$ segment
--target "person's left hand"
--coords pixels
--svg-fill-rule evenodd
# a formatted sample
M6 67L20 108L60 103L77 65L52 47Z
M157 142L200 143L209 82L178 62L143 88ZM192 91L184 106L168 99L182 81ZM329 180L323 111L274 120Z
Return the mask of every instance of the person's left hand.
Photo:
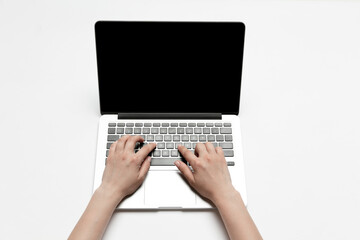
M106 191L119 202L126 196L135 192L143 182L150 167L151 158L147 155L157 146L155 143L150 143L141 148L137 153L134 152L135 144L138 142L144 142L143 138L139 136L132 136L126 135L111 145L105 169L103 174L102 183L100 187L101 188Z

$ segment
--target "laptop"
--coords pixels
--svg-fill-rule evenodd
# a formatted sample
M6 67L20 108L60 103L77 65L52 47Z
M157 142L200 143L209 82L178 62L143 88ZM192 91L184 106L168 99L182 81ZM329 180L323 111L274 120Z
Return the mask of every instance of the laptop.
M113 142L125 135L140 135L145 139L145 143L156 142L158 147L151 153L151 167L144 182L138 190L119 204L118 209L214 209L213 204L193 191L176 167L173 162L179 159L185 161L177 150L177 145L182 144L193 152L198 142L210 142L223 148L234 187L240 192L246 205L246 193L239 110L245 27L242 22L172 22L150 21L98 21L95 25L96 48L101 117L99 122L94 185L94 191L100 185L110 146ZM138 151L141 147L140 143L133 151Z

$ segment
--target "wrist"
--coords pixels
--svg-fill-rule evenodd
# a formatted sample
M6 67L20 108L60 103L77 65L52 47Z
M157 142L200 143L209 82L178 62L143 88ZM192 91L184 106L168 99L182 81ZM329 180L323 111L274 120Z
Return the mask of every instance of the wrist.
M226 204L231 201L240 197L241 199L240 193L233 187L226 191L222 191L222 192L218 194L213 197L212 201L217 208L221 207L222 205Z
M121 193L116 191L115 189L110 186L109 186L102 184L97 188L99 189L96 189L95 193L101 196L108 204L112 204L116 206L122 201L125 196L125 195Z

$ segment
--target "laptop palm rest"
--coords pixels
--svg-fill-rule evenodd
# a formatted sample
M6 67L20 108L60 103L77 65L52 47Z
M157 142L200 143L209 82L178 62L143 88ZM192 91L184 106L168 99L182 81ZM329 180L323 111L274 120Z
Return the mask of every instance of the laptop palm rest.
M194 206L196 202L196 198L195 194L188 184L184 181L186 181L181 174L177 171L149 171L145 183L145 205L161 208L181 208L185 206Z

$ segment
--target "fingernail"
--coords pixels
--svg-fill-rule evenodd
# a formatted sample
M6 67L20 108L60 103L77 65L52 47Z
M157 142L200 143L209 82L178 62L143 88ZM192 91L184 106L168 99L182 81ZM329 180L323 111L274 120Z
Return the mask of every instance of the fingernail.
M180 165L180 161L178 160L177 159L174 163L175 165L179 167Z
M150 162L151 161L151 157L149 156L145 159Z

